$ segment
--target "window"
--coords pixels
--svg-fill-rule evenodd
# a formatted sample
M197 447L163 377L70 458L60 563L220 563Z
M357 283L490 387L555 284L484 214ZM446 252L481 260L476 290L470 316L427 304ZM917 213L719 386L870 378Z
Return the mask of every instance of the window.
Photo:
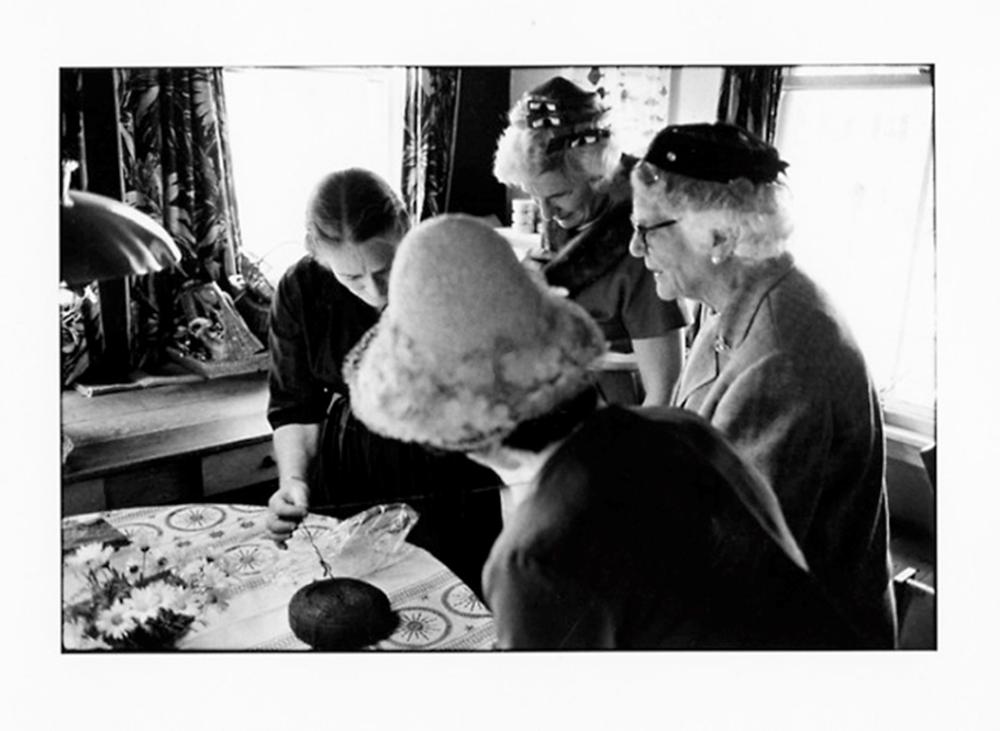
M597 91L610 109L609 120L619 144L624 151L641 157L652 138L668 121L672 71L670 67L654 66L571 66L567 67L537 67L513 68L511 77L512 101L516 101L522 94L555 76L562 76L588 91Z
M785 80L779 115L776 145L790 165L787 171L796 226L791 247L800 266L827 289L859 341L884 402L888 422L931 434L935 393L935 329L933 209L934 191L931 78L928 68L912 66L877 67L795 67Z
M234 181L244 252L260 264L264 273L274 284L287 267L304 254L304 217L308 194L324 174L353 165L370 169L399 191L401 175L405 82L404 69L376 67L304 68L231 68L223 71Z

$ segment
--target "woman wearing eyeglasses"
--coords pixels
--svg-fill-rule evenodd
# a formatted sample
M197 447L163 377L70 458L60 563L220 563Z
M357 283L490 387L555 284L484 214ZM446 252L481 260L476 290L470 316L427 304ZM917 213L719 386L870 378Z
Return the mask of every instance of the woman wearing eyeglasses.
M767 480L778 497L789 526L815 575L860 630L886 648L895 642L895 610L891 591L882 419L879 402L860 349L833 304L784 249L792 228L783 200L785 164L774 147L730 124L671 125L660 132L632 173L635 233L629 249L653 274L658 295L668 301L683 296L702 302L709 312L690 350L672 403L706 417Z
M607 347L599 329L582 308L538 284L516 259L507 243L480 220L453 214L424 221L403 237L391 277L389 302L377 326L348 354L344 371L356 416L374 432L462 455L491 468L520 498L492 549L483 573L484 597L494 616L499 649L773 649L868 648L872 643L854 632L816 583L783 518L774 493L703 418L682 409L601 405L593 389L591 364Z
M601 328L613 351L634 354L642 387L643 405L667 404L682 363L681 332L687 321L677 302L662 302L656 296L652 276L627 254L631 232L631 193L627 174L636 159L622 155L607 120L608 111L599 101L596 93L587 92L562 77L556 77L526 93L509 112L510 124L498 141L493 175L502 183L522 189L535 200L546 223L550 248L556 250L555 257L541 268L548 284L566 289L570 298L585 308ZM606 401L629 404L637 401L629 373L602 372L598 384Z

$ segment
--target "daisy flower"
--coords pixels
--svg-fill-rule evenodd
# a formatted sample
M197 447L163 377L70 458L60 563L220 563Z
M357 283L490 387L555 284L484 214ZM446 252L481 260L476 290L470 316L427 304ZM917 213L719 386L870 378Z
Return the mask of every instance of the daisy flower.
M67 564L77 567L81 566L94 567L104 565L108 563L114 550L111 546L104 546L98 542L92 542L80 546L66 558Z
M206 581L210 585L223 585L227 584L230 577L227 563L223 560L216 560L211 563L206 565L203 571L203 575Z
M107 609L101 611L96 618L95 627L102 635L114 639L121 639L136 627L136 622L130 615L129 608L119 599Z
M201 604L198 599L197 595L190 591L171 586L169 591L164 598L164 607L175 613L194 617L197 616L201 609Z
M184 614L193 617L197 616L201 607L196 592L189 587L183 587L163 582L161 594L161 607L177 614Z
M177 572L181 580L186 584L191 584L196 582L200 576L204 564L199 558L188 562L179 568Z
M133 590L129 599L123 602L127 609L129 615L139 624L155 618L159 613L165 602L163 589L166 585L162 582L155 582L147 586Z

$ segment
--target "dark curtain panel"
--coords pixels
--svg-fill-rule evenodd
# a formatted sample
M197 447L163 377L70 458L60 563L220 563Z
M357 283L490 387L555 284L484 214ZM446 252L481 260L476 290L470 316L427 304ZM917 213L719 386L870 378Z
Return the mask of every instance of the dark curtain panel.
M772 144L775 136L778 110L783 76L783 67L729 67L725 68L720 94L717 116L719 121L732 123L744 128Z
M60 163L74 162L74 166L61 167L61 175L69 174L69 181L60 180L60 191L63 182L67 182L72 190L87 190L86 171L84 164L84 115L82 106L83 84L82 72L78 69L60 69Z
M449 203L461 71L455 68L432 68L415 67L407 69L402 181L402 193L412 221L416 222L447 211Z
M164 346L172 338L176 325L176 295L186 282L217 282L225 291L232 291L239 270L240 235L235 207L220 69L117 69L121 161L126 201L158 220L172 236L184 255L181 264L174 270L136 278L132 288L133 360L139 368L160 357Z
M510 93L510 69L505 67L462 67L460 93L457 100L457 121L454 136L450 193L447 203L446 211L482 217L495 216L499 222L509 221L508 189L492 175L493 161L497 140L506 127Z
M103 339L96 290L94 284L73 290L62 286L59 294L62 384L71 384L91 366L91 350L99 351ZM60 192L64 182L74 190L86 189L86 169L83 165L84 140L82 99L83 87L81 71L75 69L60 69Z

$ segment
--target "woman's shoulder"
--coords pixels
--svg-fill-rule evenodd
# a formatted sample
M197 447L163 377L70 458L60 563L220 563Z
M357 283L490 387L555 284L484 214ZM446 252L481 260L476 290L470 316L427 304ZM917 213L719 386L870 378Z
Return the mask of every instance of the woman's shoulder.
M766 300L768 307L769 320L779 335L795 336L795 343L808 344L810 349L815 349L820 345L833 346L841 344L857 350L853 334L844 316L826 291L809 274L794 266L768 294Z
M295 283L300 284L318 278L322 278L324 272L333 277L331 273L319 264L312 256L305 254L288 268L280 278L280 282Z
M655 441L663 447L673 441L686 444L711 439L713 432L708 422L695 412L674 407L624 407L616 405L606 405L590 415L555 452L545 468L571 472L582 467L588 478L616 481L625 467L640 474L644 465L651 468L661 463L662 455L649 448L650 441Z
M746 346L740 349L774 375L780 372L786 378L797 378L803 383L816 383L817 378L828 387L834 382L841 383L867 384L869 378L866 360L848 322L822 288L808 274L794 268L769 290L761 303L747 336Z
M287 269L280 279L278 286L279 296L294 296L308 301L321 296L324 301L337 301L352 295L336 278L332 272L320 264L311 256L305 255Z

